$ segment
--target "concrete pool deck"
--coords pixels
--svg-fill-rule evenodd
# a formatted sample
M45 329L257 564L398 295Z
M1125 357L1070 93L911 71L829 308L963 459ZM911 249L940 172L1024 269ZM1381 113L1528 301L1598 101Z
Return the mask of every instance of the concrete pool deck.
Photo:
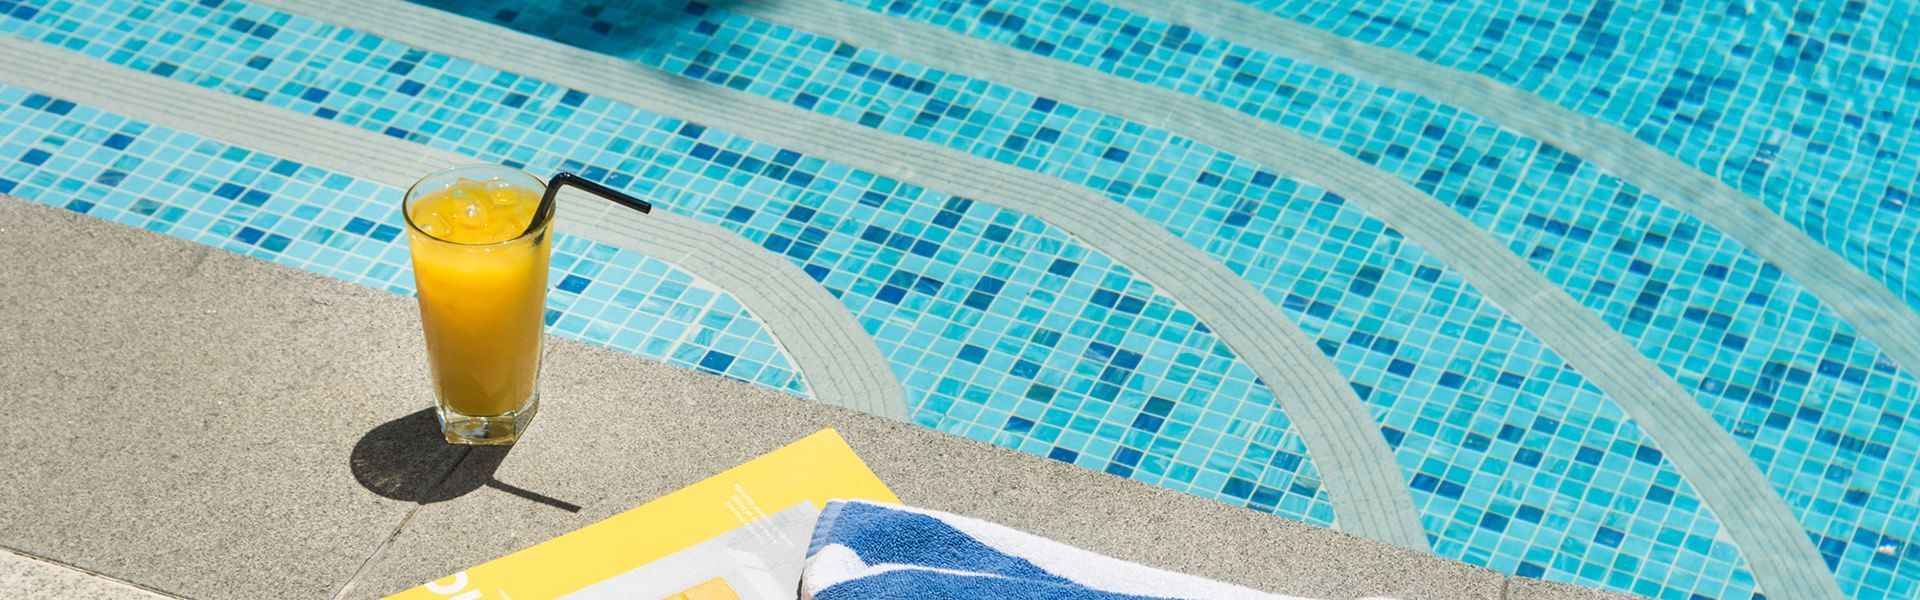
M28 597L86 595L206 597L371 597L402 589L599 521L826 426L836 426L881 478L911 504L985 518L1113 556L1282 593L1327 597L1381 595L1410 598L1599 598L1605 593L1515 577L844 409L565 340L551 343L541 418L522 443L506 452L447 447L433 436L417 322L411 299L46 207L5 198L0 207L0 351L8 368L0 371L13 431L0 442L10 464L0 475L0 559L0 587Z

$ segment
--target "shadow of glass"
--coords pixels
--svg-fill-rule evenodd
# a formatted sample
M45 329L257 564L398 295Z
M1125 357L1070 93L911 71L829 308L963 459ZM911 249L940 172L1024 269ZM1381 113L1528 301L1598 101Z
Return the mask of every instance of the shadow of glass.
M657 0L635 1L605 0L562 0L546 2L526 2L522 0L409 0L415 3L498 25L572 46L622 58L637 58L650 48L691 29L708 11L752 3L760 0Z
M354 446L349 459L350 469L359 485L385 498L421 504L437 503L458 498L484 486L571 512L579 512L580 506L499 481L493 476L510 451L512 446L461 446L444 443L433 409L425 409L385 423L369 431Z

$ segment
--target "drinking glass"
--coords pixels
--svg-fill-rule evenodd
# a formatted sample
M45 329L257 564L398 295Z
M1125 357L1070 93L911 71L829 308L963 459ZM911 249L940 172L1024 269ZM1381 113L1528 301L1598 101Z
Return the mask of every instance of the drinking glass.
M453 444L510 445L523 433L538 409L543 320L551 245L552 201L543 202L547 185L529 173L495 164L446 168L423 177L406 192L403 207L439 421L446 441Z

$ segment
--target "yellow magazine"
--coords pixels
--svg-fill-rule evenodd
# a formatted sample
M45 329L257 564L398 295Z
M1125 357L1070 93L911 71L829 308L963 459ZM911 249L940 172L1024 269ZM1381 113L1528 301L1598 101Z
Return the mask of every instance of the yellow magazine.
M390 597L401 600L438 600L651 598L695 600L793 598L814 522L828 499L860 499L892 503L900 502L831 427L663 497L584 528Z

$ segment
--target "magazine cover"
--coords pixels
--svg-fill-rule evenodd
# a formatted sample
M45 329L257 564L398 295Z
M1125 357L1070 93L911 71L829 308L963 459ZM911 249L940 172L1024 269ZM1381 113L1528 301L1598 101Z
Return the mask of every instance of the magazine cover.
M790 600L795 597L809 539L819 511L830 499L859 499L898 504L898 500L831 427L639 507L537 545L389 597L402 600L458 600L560 598L599 599L622 598Z

